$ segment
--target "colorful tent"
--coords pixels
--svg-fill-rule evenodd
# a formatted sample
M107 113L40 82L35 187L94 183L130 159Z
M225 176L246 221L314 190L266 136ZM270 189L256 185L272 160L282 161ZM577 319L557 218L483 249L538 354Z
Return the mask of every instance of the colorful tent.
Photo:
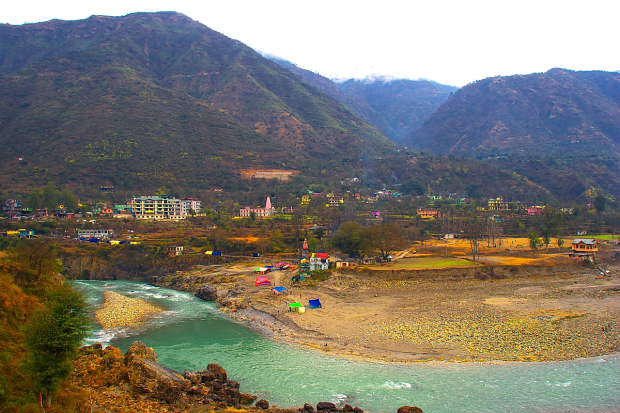
M273 289L276 294L280 294L287 290L287 288L282 286L277 286L273 288Z
M305 312L305 308L302 303L299 302L289 303L289 311L304 313Z
M272 284L270 280L266 277L262 276L258 276L255 280L255 286L271 286Z
M257 267L255 270L255 272L261 274L265 274L271 271L268 268L264 267Z
M310 299L309 302L309 308L322 308L322 305L320 299L316 298L318 299Z

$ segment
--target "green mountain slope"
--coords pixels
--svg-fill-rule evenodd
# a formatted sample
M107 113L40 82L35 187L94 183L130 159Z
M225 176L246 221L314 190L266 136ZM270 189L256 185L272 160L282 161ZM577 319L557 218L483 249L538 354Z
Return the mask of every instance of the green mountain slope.
M50 180L84 186L111 184L130 189L152 189L164 185L183 187L235 186L239 180L238 170L244 168L277 168L301 170L307 176L315 176L328 167L334 175L362 168L369 158L393 149L388 139L334 100L303 83L294 75L240 43L224 36L178 13L134 13L123 17L94 16L80 21L54 21L20 26L0 25L0 144L4 149L0 154L0 169L5 185L22 187Z
M412 134L409 140L409 145L439 153L448 153L470 155L524 154L564 156L568 154L584 155L605 152L620 154L620 74L596 71L588 72L577 72L561 69L553 69L545 73L489 78L471 84L459 90L432 115L422 128Z

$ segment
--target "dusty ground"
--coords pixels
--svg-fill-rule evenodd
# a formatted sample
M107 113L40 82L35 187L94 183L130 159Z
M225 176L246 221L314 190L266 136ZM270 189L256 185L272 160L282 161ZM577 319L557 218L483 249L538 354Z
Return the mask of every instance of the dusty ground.
M450 360L455 361L489 361L493 360L522 361L563 360L613 353L620 350L620 279L597 278L594 271L577 267L575 273L552 276L493 280L429 281L378 281L369 276L336 274L326 281L318 283L312 281L304 286L292 286L289 281L292 273L286 272L269 274L275 284L289 287L289 294L276 295L267 287L255 287L250 265L239 265L210 274L204 274L205 280L223 290L236 289L236 296L223 301L230 314L279 339L354 358L396 361ZM306 304L311 298L320 298L325 308L307 311L303 314L288 312L288 303L298 301Z

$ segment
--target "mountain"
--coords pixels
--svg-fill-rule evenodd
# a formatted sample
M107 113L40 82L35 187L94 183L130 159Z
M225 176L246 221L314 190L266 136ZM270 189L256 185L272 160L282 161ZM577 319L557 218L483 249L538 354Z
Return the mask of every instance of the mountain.
M85 192L94 186L109 185L143 191L165 186L179 188L206 188L218 186L234 189L242 184L238 170L248 168L275 168L300 171L304 176L336 176L361 170L376 156L394 150L391 142L378 131L332 98L303 82L294 74L260 55L250 48L178 13L132 13L122 17L93 16L85 20L71 21L56 20L28 25L0 25L0 146L0 175L3 188L25 188L50 181L71 185Z
M492 160L501 170L512 170L565 199L583 198L585 192L592 187L598 187L605 193L620 197L620 74L600 71L579 72L561 69L552 69L545 73L504 77L494 77L475 82L454 93L428 120L424 125L410 136L409 145L429 152Z
M471 156L488 156L509 154L538 156L597 155L603 153L616 156L620 153L620 74L600 71L577 72L561 69L553 69L545 73L489 78L475 82L459 90L438 109L423 126L410 136L408 143L412 146L437 153L447 153Z
M332 97L372 124L384 134L397 143L403 144L412 133L421 126L442 103L459 88L443 85L432 81L422 80L396 79L365 79L361 80L351 79L341 82L335 82L309 70L303 69L288 61L274 57L269 58L296 74L305 82Z
M405 79L383 80L379 79L371 80L358 80L350 79L340 84L341 90L347 95L364 103L371 110L359 113L386 135L398 143L403 144L410 135L421 126L434 112L457 88L425 80L411 80Z

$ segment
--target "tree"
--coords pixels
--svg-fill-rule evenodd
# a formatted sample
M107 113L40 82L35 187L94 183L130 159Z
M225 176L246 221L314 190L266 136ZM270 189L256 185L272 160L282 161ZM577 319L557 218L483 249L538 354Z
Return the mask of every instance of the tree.
M28 351L26 362L26 367L33 377L35 385L42 396L45 396L47 406L51 407L52 397L58 389L59 384L69 376L74 359L81 344L87 333L89 324L87 305L80 294L68 286L64 286L49 294L45 308L34 314L26 328L26 343Z
M368 233L366 228L358 223L354 222L344 222L332 238L332 245L336 248L354 257L359 257L368 251L369 245Z
M15 276L16 283L21 287L26 289L33 288L33 286L44 288L56 282L56 276L62 269L62 264L58 257L57 246L38 240L29 240L26 242L21 242L15 247L9 250L9 257L17 263L21 264L22 268Z
M593 204L597 212L600 213L604 212L606 208L607 204L607 200L604 196L599 194L594 199Z
M528 235L531 250L537 250L541 243L541 241L538 234L534 232L530 232Z
M563 216L560 212L555 209L550 207L546 207L542 219L542 223L540 228L543 241L546 248L548 249L552 238L557 235L558 232L563 220Z
M406 246L407 241L403 235L401 228L398 224L392 223L383 224L370 227L367 231L368 233L369 245L371 249L377 251L383 259L387 259L392 252L403 248Z
M480 238L481 240L484 228L484 223L479 215L474 211L472 214L465 218L464 223L464 229L463 234L464 238L469 240L472 257L474 262L478 260L480 255L479 250Z

